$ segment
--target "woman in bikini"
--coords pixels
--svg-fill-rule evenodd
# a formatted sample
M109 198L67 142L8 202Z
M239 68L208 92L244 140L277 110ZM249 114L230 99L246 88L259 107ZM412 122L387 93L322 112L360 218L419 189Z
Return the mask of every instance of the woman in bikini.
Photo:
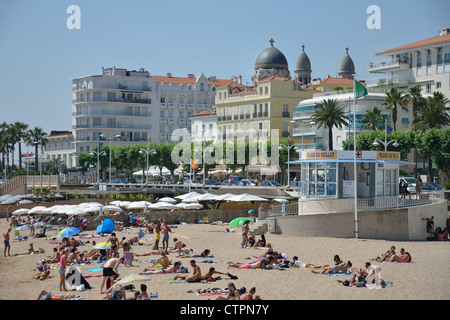
M220 296L215 299L217 300L240 300L240 295L235 286L234 283L229 283L228 286L228 294L226 297Z
M249 238L248 240L249 228L249 221L247 220L242 227L242 239L241 248L245 248L246 244L247 245Z
M403 262L403 263L407 262L411 262L411 255L407 252L403 253L405 254L399 255L394 255L387 261L390 262Z

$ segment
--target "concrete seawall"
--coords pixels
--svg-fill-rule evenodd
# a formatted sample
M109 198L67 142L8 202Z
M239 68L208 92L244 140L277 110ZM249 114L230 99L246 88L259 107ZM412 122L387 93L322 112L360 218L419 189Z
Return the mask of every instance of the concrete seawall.
M446 201L415 207L409 207L397 209L370 211L358 211L358 224L359 238L366 239L378 239L399 241L410 240L425 240L427 236L426 229L426 222L421 220L424 218L434 216L435 227L445 228L446 222L449 216ZM345 212L343 213L317 214L282 216L276 217L276 232L287 235L313 237L322 237L355 238L355 217L354 212Z

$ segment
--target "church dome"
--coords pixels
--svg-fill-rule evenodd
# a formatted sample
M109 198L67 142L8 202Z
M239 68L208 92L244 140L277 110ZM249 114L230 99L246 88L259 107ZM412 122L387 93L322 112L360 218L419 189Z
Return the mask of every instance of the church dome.
M270 47L266 48L258 57L255 63L255 70L260 69L288 69L288 65L287 60L283 53L272 45L274 41L272 38L269 42L271 43Z
M294 71L311 71L311 64L309 58L304 51L304 45L302 45L302 51L301 53L296 60L295 69Z
M339 75L343 74L344 75L350 76L355 74L355 69L353 61L349 55L348 52L348 46L346 49L346 54L342 59L339 66L338 73Z

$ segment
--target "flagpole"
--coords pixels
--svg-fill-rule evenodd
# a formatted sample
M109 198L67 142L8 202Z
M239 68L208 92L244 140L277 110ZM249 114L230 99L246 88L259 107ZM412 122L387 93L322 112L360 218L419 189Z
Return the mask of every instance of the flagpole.
M357 240L359 235L358 224L358 220L357 199L357 177L356 156L356 106L357 102L356 97L356 76L354 79L354 112L353 117L354 139L354 203L355 225L355 236ZM350 145L350 140L349 143Z
M349 124L348 129L349 127L348 143L348 148L349 152L351 150L350 147L351 130L350 125L351 109L351 98L349 95L348 108L348 116Z

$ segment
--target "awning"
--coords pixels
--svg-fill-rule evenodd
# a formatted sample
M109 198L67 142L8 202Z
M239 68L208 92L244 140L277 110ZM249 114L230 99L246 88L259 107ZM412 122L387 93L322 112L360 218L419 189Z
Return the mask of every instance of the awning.
M330 160L308 160L304 159L306 160L298 160L287 162L287 163L291 164L312 163L322 162L325 163L353 163L355 159L350 159ZM376 163L397 164L416 164L413 162L403 161L399 161L391 160L393 161L385 160L372 160L356 159L356 163Z

